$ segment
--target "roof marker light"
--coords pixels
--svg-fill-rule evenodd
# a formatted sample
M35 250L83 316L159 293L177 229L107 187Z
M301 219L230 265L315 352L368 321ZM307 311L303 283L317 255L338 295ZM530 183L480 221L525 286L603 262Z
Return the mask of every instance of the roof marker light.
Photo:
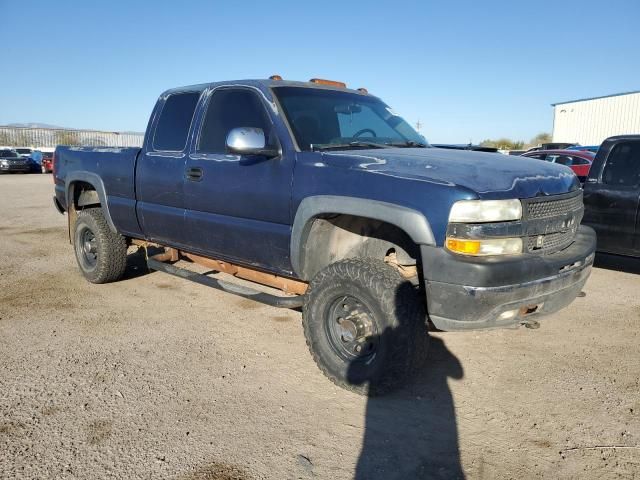
M283 78L279 75L273 75L269 77L270 80L277 81L281 81L282 79Z
M312 83L337 87L342 88L346 88L346 83L342 82L335 81L317 78L313 78L309 81Z
M363 87L359 88L356 90L364 94L368 94L368 90L365 88L361 88Z

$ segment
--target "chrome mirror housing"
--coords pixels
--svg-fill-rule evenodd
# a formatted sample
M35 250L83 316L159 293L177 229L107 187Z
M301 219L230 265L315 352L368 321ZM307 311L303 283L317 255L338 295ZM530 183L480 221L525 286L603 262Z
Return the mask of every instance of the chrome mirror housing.
M230 153L247 154L255 154L265 149L266 143L265 136L263 130L259 128L239 127L231 130L228 134L226 140L226 144L227 148Z
M264 132L261 128L245 127L239 127L231 130L227 136L226 141L226 148L229 153L244 155L260 155L268 157L275 157L280 155L280 150L271 146L266 146L266 141Z

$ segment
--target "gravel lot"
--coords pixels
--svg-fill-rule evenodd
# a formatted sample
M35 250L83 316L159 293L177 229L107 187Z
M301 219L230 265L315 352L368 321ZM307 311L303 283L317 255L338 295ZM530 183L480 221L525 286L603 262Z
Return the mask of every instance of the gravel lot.
M402 392L379 399L367 399L339 389L324 378L311 359L303 339L299 313L267 307L160 273L145 273L139 255L133 254L127 280L107 285L90 285L80 276L66 234L66 217L58 215L51 202L53 187L50 175L0 175L0 478L328 479L382 479L451 478L462 474L469 478L640 478L640 265L628 259L602 258L584 290L588 293L567 309L544 320L539 330L520 329L465 333L439 333L432 336L429 369Z

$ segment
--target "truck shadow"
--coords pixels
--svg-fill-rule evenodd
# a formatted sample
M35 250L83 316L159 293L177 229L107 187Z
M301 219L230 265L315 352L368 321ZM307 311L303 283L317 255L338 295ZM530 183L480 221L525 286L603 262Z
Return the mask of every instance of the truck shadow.
M618 255L603 253L597 253L594 264L595 268L600 268L634 274L640 274L640 258Z
M362 446L355 473L354 480L399 479L465 479L460 460L457 426L453 398L448 385L448 379L462 379L464 375L463 368L457 357L450 352L440 338L430 337L427 360L411 383L401 390L382 397L369 397L366 408L365 428ZM402 325L394 329L388 329L380 335L391 341L402 331ZM352 370L350 365L348 377Z
M127 254L127 267L121 281L129 280L144 276L150 272L147 266L144 250L141 248ZM149 249L149 254L157 253L161 252L152 252L152 249Z

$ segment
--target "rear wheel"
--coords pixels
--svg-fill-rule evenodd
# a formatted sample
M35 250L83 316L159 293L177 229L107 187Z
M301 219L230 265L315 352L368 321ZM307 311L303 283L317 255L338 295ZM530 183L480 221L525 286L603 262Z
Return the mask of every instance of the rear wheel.
M100 208L91 208L80 211L76 221L74 235L74 246L77 262L82 273L88 281L99 284L115 281L121 278L126 268L127 251L126 238L112 231L109 227L103 213Z
M402 386L410 374L422 365L425 355L428 338L426 328L424 307L413 285L402 277L397 270L381 261L370 259L350 259L330 265L314 277L310 284L303 312L303 323L306 340L312 355L319 368L328 378L341 387L363 394L378 395Z

